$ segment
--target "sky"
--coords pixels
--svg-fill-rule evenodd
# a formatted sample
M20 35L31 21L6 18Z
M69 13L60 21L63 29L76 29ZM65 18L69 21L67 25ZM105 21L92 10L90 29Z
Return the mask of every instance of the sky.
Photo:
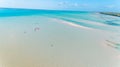
M15 8L21 8L36 9L41 9L56 10L73 10L77 11L75 10L82 11L119 11L120 13L120 6L119 8L120 4L119 5L120 1L120 0L0 0L0 7Z

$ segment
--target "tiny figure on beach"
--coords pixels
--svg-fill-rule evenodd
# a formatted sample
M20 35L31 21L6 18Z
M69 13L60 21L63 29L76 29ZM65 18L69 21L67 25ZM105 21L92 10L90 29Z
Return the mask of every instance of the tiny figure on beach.
M39 27L35 27L34 30L35 31L39 31L41 29Z
M24 31L24 35L25 34L28 32Z
M120 47L120 43L113 42L108 40L105 40L109 43L107 45L111 47L119 49Z
M54 47L54 45L52 44L49 46Z

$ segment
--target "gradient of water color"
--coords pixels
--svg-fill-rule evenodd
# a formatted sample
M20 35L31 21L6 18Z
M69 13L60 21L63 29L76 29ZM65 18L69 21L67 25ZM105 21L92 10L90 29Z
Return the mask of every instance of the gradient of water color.
M8 9L2 8L4 9L0 9L0 32L1 30L0 37L0 65L3 67L111 67L118 67L120 66L119 61L120 63L120 54L118 49L114 49L113 47L118 47L120 46L113 44L115 43L119 43L120 41L119 36L120 29L119 31L120 25L120 18L118 17L100 14L99 12L94 12L74 11L57 11L45 10L15 9Z

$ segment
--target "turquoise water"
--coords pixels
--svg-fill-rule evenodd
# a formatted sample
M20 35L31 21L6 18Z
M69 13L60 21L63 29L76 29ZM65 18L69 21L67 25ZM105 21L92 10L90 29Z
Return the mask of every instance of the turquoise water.
M7 17L20 16L24 16L37 15L46 16L46 17L58 19L66 21L72 23L83 26L90 28L98 29L103 30L115 32L116 32L120 31L118 29L120 26L120 17L117 17L105 15L95 12L91 12L79 11L65 11L49 10L39 10L23 9L15 9L5 8L1 8L0 11L0 15L1 19L3 17ZM92 23L87 23L90 22ZM82 20L84 21L81 21ZM89 22L86 22L87 21Z
M120 31L119 29L120 27L120 17L117 17L108 15L100 14L99 12L95 12L79 11L67 11L51 10L40 10L24 9L15 9L5 8L1 8L0 11L0 19L8 17L14 17L25 16L29 16L33 15L47 17L47 18L51 18L65 21L68 23L70 23L77 24L77 25L85 27L94 29L101 30L109 32L113 32L119 35ZM118 37L117 35L117 38L115 36L114 39L115 39L119 38ZM47 20L46 21L47 23Z

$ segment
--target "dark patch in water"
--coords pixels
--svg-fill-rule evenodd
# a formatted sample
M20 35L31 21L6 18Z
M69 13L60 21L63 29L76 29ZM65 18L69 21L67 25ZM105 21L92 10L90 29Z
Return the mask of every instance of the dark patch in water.
M109 25L116 26L120 26L120 24L116 23L112 21L106 21L105 23Z
M120 49L120 44L118 43L107 40L105 40L109 43L106 44L111 47L116 49Z

